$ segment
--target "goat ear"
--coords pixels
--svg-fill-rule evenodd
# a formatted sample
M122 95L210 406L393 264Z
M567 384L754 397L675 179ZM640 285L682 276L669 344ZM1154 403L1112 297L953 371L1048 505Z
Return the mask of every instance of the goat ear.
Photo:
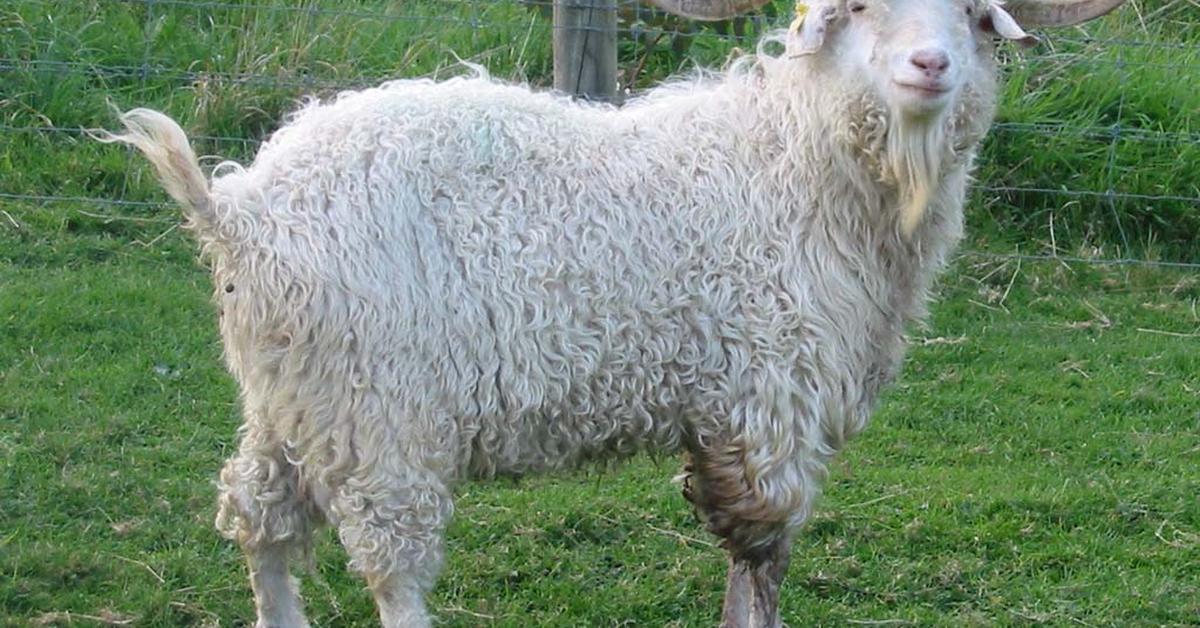
M998 35L1006 39L1015 41L1027 47L1037 45L1038 39L1024 31L1012 16L997 2L988 2L987 15L981 20L981 25L984 30Z
M836 18L837 8L831 4L821 3L811 7L802 1L796 3L796 16L789 29L791 44L791 52L793 56L809 55L818 51L823 45L829 24Z

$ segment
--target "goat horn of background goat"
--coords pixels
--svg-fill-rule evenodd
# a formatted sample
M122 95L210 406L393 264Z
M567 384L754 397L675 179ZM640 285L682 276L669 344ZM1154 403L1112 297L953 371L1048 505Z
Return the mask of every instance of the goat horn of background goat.
M1004 8L1024 27L1046 26L1050 27L1075 25L1101 16L1110 12L1125 2L1125 0L1014 0Z
M766 4L770 0L646 0L648 4L667 12L694 20L715 21L728 19Z
M1019 23L1026 27L1045 26L1049 27L1074 25L1094 19L1110 12L1123 4L1126 0L1013 0L1007 9ZM711 21L728 19L766 4L770 0L645 0L650 4L661 10L691 19Z

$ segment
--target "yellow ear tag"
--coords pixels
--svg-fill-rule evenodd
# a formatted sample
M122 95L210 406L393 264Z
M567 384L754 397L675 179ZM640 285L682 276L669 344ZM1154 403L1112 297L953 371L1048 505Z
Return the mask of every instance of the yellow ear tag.
M794 10L795 16L788 29L791 34L796 34L802 26L806 16L809 11L809 6L803 1L796 2Z

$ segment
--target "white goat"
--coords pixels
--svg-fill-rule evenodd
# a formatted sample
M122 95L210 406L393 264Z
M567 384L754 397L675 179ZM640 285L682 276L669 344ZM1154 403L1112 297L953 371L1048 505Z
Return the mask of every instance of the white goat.
M266 143L248 169L228 165L209 189L180 127L160 113L139 109L122 116L128 132L106 138L135 144L148 155L212 261L227 363L240 384L245 415L239 451L221 472L218 528L246 550L260 626L306 625L296 587L288 574L289 555L307 550L314 525L330 522L375 595L384 626L428 626L424 598L440 569L454 486L464 478L564 468L585 460L651 448L688 454L686 493L731 555L723 624L778 626L777 599L793 531L806 520L833 455L865 425L882 386L892 380L902 359L904 326L922 315L930 282L961 235L963 202L975 149L992 121L996 88L992 37L1029 40L1020 26L1078 23L1113 9L1121 0L1015 1L1010 12L990 0L815 0L777 41L785 52L746 56L721 73L667 83L617 110L481 78L395 82L305 107ZM764 0L655 0L666 9L702 18L721 17Z

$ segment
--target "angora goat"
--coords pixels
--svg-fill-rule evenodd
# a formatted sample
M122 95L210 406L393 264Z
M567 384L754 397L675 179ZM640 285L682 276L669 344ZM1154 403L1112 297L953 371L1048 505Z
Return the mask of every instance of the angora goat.
M932 279L961 235L963 201L976 148L992 121L996 94L993 37L1029 41L1021 26L1074 24L1114 9L1122 0L1014 1L1008 10L995 0L820 0L799 7L791 29L771 36L784 50L744 57L722 72L669 82L617 110L478 77L439 81L397 81L304 107L266 143L249 168L230 166L208 185L180 127L161 114L139 108L122 116L128 132L107 139L132 143L147 154L211 260L228 367L240 384L245 416L239 451L221 471L218 528L245 549L261 627L307 624L287 562L307 549L314 526L330 522L374 594L385 627L428 626L424 600L441 566L453 489L463 478L559 469L590 459L649 449L687 452L685 493L731 556L722 621L727 626L779 626L777 603L792 534L806 520L834 454L865 425L880 391L898 372L906 324L922 315ZM656 0L659 7L709 19L763 1Z

